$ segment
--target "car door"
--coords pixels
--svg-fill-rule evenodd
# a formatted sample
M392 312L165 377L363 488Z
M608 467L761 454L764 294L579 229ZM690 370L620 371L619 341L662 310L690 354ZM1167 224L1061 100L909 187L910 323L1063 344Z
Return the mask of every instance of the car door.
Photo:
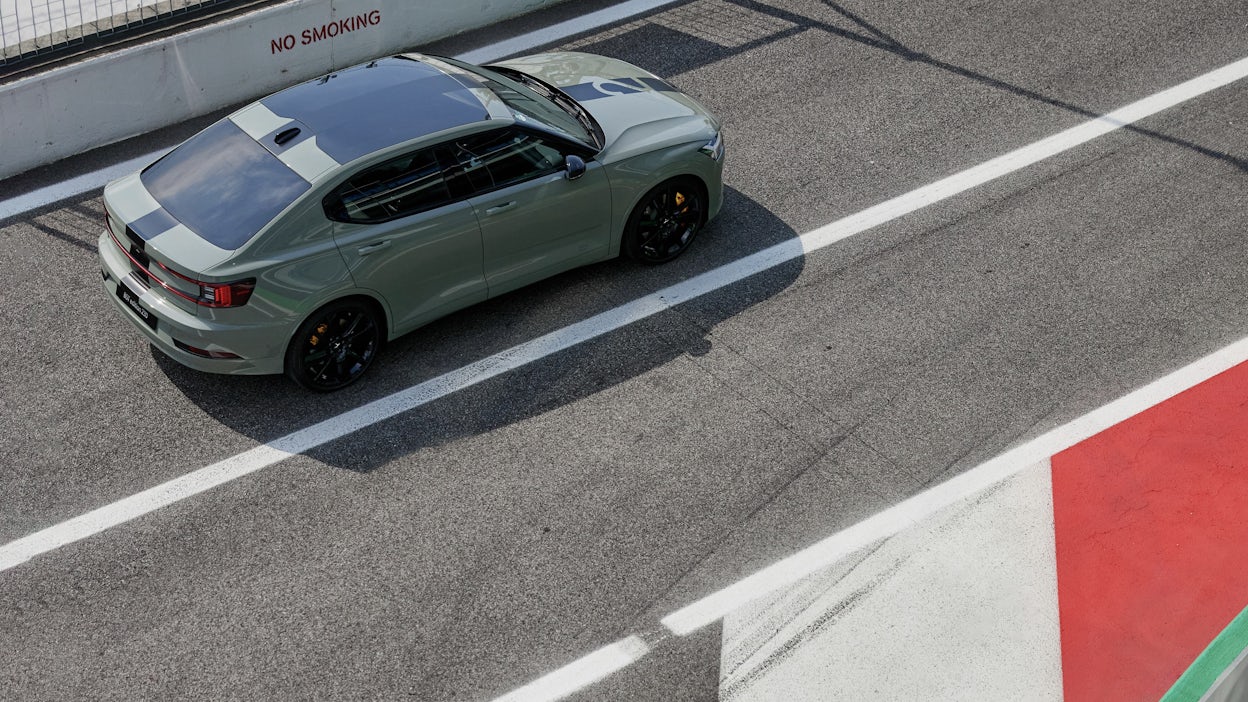
M334 221L334 239L358 287L377 291L390 307L395 334L401 334L421 324L485 298L487 291L483 270L481 233L472 205L452 197L441 166L432 149L422 149L362 170L337 187L323 200L327 216Z
M565 157L570 154L588 158L589 153L552 136L512 127L456 139L448 145L475 195L469 198L481 228L485 276L490 297L568 269L605 258L609 249L611 202L608 181L601 164L588 160L584 174L569 180L565 168Z

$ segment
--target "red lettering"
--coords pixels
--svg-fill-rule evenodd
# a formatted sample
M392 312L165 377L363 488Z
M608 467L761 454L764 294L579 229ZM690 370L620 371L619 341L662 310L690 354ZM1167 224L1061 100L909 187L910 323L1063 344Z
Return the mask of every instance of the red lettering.
M379 24L381 20L381 14L379 8L363 14L352 16L339 20L335 20L320 26L302 30L297 40L294 34L289 34L281 38L271 40L270 45L271 54L291 49L297 44L306 45L356 30Z
M273 39L270 44L271 54L279 53L284 50L291 49L295 46L296 42L294 35L289 34L277 39Z

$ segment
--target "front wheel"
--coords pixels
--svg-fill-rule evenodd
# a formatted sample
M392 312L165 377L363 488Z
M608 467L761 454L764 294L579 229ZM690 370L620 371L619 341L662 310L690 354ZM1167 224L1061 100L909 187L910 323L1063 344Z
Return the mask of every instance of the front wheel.
M381 324L375 309L365 302L357 300L341 300L323 307L313 314L299 327L286 353L285 374L306 389L321 392L329 392L346 386L360 378L371 364L383 341Z
M625 228L623 249L630 258L649 264L657 264L673 260L687 249L706 220L706 201L701 184L691 177L679 177L664 182L646 193L631 214Z

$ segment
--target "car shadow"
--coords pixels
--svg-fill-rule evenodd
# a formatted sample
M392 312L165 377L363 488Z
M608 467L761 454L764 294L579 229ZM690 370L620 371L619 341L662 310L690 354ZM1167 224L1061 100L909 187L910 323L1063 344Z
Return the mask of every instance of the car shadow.
M655 292L777 244L791 243L795 257L777 266L438 399L309 451L308 455L335 467L365 472L420 449L487 432L533 417L628 381L683 356L701 356L713 347L709 336L716 325L789 287L805 266L796 231L741 192L726 187L724 208L680 259L661 266L646 266L622 258L577 269L452 314L389 343L362 380L336 393L320 394L303 390L282 376L224 376L189 370L153 348L152 357L174 386L214 420L259 442L266 443Z

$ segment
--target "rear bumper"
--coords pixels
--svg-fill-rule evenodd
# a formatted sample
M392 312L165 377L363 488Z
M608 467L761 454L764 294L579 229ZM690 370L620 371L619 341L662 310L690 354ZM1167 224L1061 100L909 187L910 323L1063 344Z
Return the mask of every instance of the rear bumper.
M128 262L105 231L98 241L103 290L120 315L162 352L179 363L196 370L213 373L257 375L283 373L284 356L272 354L273 339L287 338L289 331L285 325L275 325L271 328L252 326L238 327L200 318L164 300L136 278ZM152 328L118 296L118 287L124 284L138 300L139 304L156 318L156 327ZM241 358L207 358L179 348L174 339L197 349L230 352Z

